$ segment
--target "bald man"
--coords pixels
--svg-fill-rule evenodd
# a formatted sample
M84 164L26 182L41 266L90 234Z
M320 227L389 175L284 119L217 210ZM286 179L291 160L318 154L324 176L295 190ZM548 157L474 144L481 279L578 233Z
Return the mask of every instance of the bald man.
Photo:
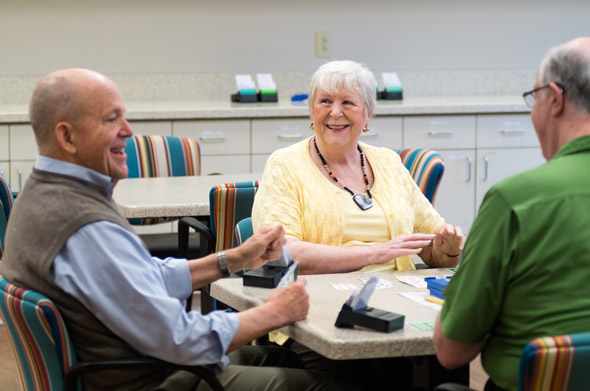
M227 275L227 270L215 254L196 260L152 258L137 235L120 214L111 196L114 185L128 174L125 151L126 139L134 134L124 115L125 108L116 85L104 75L86 69L67 69L52 73L39 82L30 102L30 118L39 150L33 171L14 205L6 233L6 249L0 267L0 274L13 283L43 293L56 303L68 327L77 356L82 360L145 355L185 365L209 365L221 373L220 380L228 390L264 390L270 384L283 390L356 389L324 375L293 368L249 367L231 364L227 354L232 351L232 362L247 363L262 359L268 367L281 362L301 369L301 364L291 352L247 346L236 351L241 346L277 328L306 318L309 308L309 299L302 280L274 292L264 305L238 313L213 312L206 315L184 309L185 300L197 289ZM204 387L195 376L187 372L174 373L135 370L87 375L83 378L85 390L123 389L130 390L140 389L191 390ZM238 248L226 250L228 272L259 267L269 260L279 258L285 241L282 226L266 227Z
M579 38L550 50L539 66L534 89L522 95L532 110L532 120L547 163L497 184L487 193L465 246L462 262L445 291L445 302L435 328L435 345L438 358L442 365L451 369L466 365L481 352L483 366L490 377L485 390L518 390L519 363L522 350L527 343L539 337L590 331L590 176L588 172L590 165L590 38Z

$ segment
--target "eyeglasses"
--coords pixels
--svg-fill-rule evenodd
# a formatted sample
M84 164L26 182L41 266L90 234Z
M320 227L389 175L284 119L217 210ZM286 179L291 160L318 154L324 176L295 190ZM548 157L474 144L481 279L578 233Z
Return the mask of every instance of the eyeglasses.
M539 87L527 92L523 93L523 98L528 107L532 108L535 102L535 98L534 94L539 91L550 87L551 83L548 84L540 87ZM565 94L565 91L562 85L557 82L553 83L559 87L562 94Z

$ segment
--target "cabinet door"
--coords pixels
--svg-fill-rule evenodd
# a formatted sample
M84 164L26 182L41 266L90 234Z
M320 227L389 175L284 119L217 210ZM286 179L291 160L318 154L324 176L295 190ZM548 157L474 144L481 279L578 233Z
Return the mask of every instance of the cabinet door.
M7 161L0 161L0 175L2 175L7 183L10 184L10 163Z
M9 125L10 141L10 156L11 160L34 160L38 153L38 149L32 128L29 124Z
M445 162L445 170L434 201L434 207L439 213L448 223L460 226L466 234L471 227L475 213L474 197L475 189L475 173L474 160L475 154L474 150L444 150L440 152Z
M401 117L395 117L380 117L371 119L369 126L370 130L367 132L362 132L360 136L360 141L376 146L389 148L393 150L401 149L403 144L402 139L403 130L402 119Z
M539 142L529 114L500 114L498 115L478 115L477 120L477 148L483 148L525 147L539 147Z
M172 121L129 121L135 135L157 135L172 136Z
M202 155L217 155L250 154L250 120L245 120L202 120L180 121L173 121L173 135L183 137L194 139L199 143Z
M250 156L246 155L224 155L222 156L202 156L201 158L202 166L201 175L230 174L240 174L254 172L250 170Z
M475 148L476 121L475 116L458 115L456 116L447 115L445 116L408 116L404 117L403 125L404 129L404 148L428 148L436 150L443 149L448 149Z
M0 125L0 161L8 161L9 159L9 130L7 125Z
M507 149L478 149L477 156L476 206L478 210L486 193L492 185L510 176L537 166L545 162L540 148L515 148Z
M309 127L310 123L310 119L306 118L286 118L282 119L252 119L252 154L269 154L276 150L290 145L313 135L313 131Z
M34 160L29 161L11 161L10 166L10 186L13 193L17 193L20 192L32 170L34 165Z

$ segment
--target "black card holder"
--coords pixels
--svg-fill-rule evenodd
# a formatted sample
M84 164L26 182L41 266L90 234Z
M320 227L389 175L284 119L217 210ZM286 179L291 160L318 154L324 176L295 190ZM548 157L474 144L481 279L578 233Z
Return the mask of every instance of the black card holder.
M354 311L352 309L349 305L345 304L344 303L336 321L335 326L341 328L354 328L354 326L359 326L378 331L389 333L404 327L405 315L398 314L370 307Z

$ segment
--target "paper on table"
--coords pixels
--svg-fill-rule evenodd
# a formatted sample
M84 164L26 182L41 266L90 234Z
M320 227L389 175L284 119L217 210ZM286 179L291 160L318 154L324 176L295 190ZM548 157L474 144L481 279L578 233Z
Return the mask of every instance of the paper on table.
M339 290L358 290L358 287L351 283L331 283L331 285L334 289Z
M420 278L415 276L396 276L396 277L400 282L419 288L427 288L427 284L424 278Z
M377 282L376 288L374 289L382 289L395 287L392 281L383 279L379 279ZM359 279L364 285L370 279L368 278L361 278Z
M400 295L418 303L425 306L435 310L439 312L442 308L442 306L438 304L430 302L425 300L425 298L430 296L429 292L399 292Z

